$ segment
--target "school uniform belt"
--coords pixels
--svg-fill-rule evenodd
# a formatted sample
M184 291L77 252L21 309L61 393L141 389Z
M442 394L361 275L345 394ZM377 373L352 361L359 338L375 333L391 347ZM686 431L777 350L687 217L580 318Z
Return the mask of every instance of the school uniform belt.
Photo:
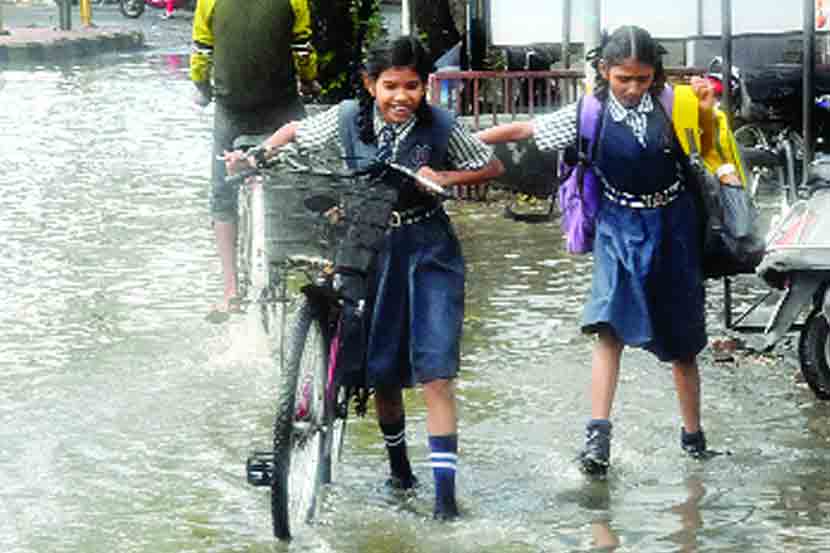
M635 194L619 190L615 188L606 182L603 187L603 194L605 198L619 205L636 209L664 207L668 205L680 196L684 189L682 182L678 180L673 184L663 190L649 194Z
M389 225L390 227L395 228L407 225L418 223L426 220L438 213L441 208L440 206L433 206L435 207L423 208L416 208L400 211L392 211L390 218Z

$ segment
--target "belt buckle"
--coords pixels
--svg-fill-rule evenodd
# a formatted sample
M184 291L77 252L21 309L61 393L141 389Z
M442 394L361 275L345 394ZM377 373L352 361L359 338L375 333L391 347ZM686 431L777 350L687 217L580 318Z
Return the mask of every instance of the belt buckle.
M664 205L665 205L665 200L664 195L660 192L658 192L653 195L653 206L651 207L660 207Z
M393 210L390 215L389 226L393 228L397 228L402 226L402 219L401 214L397 211Z

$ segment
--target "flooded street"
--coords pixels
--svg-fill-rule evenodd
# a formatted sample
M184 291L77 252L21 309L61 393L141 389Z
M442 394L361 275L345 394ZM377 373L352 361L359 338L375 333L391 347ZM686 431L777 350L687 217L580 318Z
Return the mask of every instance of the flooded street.
M211 112L191 107L185 55L153 51L58 69L8 70L0 73L0 271L0 551L7 553L72 553L447 552L526 553L593 550L637 552L779 551L814 553L830 551L830 408L798 381L788 355L740 354L731 362L716 362L708 349L702 357L704 422L710 445L733 453L704 463L687 460L679 448L680 421L670 370L642 351L626 350L614 416L613 474L605 484L586 481L574 463L588 415L591 341L577 332L582 303L590 283L590 258L565 256L558 230L550 225L523 225L502 218L503 203L449 205L468 263L467 318L459 392L461 414L460 501L464 519L443 525L431 521L432 491L421 396L409 393L408 442L421 488L415 498L401 499L382 488L387 464L380 434L371 418L351 421L337 481L329 487L318 521L289 545L271 538L268 492L245 483L244 462L249 452L269 444L276 374L245 317L217 326L203 321L208 304L220 296L219 268L207 216ZM708 293L710 335L721 335L721 289L713 282ZM750 278L736 284L736 301L744 304L761 295L764 286Z

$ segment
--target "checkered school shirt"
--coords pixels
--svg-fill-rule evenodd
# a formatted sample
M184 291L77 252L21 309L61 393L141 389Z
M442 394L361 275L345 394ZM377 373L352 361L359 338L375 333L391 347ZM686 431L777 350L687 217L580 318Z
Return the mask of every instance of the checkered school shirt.
M493 158L493 149L476 137L464 126L456 121L448 140L447 156L450 166L457 170L478 170L484 168ZM339 115L340 105L331 108L322 113L302 120L297 129L294 142L299 149L311 151L319 150L335 143L342 153L344 148L339 136ZM414 115L404 123L394 125L395 129L393 152L393 160L397 155L399 146L415 126L416 119ZM374 120L374 128L376 136L382 136L381 131L386 124L377 111Z
M654 107L651 94L647 93L643 95L637 107L627 108L620 103L612 93L609 93L608 110L613 120L618 123L623 121L632 130L634 135L642 147L646 148L646 136L648 121L648 114L653 111Z
M554 112L539 117L534 120L533 127L534 140L540 150L560 150L575 144L577 136L577 124L576 103L572 103ZM642 147L646 148L646 135L648 120L648 114L655 108L650 94L644 94L638 106L631 108L624 107L610 92L607 107L608 113L615 122L624 122L631 130Z

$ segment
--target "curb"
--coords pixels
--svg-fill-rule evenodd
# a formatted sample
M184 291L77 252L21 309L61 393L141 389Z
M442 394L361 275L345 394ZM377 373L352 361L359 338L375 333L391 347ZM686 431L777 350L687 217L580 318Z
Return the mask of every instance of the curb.
M0 37L0 65L19 65L49 62L61 62L108 53L140 50L145 47L144 34L139 31L121 31L90 29L75 31L61 31L45 28L5 28L11 33Z

